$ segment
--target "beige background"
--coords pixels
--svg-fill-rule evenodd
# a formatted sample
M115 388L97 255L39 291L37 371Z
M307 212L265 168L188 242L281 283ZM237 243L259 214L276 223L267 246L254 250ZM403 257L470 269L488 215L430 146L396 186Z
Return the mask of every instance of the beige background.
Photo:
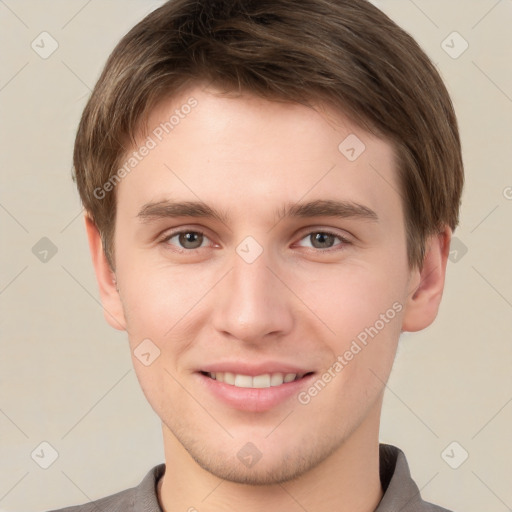
M42 510L85 502L137 484L152 466L164 460L159 422L142 395L133 372L125 334L110 329L104 321L87 248L79 201L70 177L72 144L79 116L109 52L128 29L161 2L144 0L68 0L64 1L0 0L0 39L2 62L0 73L0 217L2 248L0 271L1 342L0 359L0 511ZM374 2L415 37L439 67L451 91L460 122L467 178L461 224L456 233L460 243L450 262L443 306L436 323L422 333L404 336L387 391L382 419L381 440L401 447L408 457L412 473L425 498L462 512L500 512L512 509L512 448L510 438L512 414L512 291L510 222L512 217L512 71L510 59L512 44L512 0L384 0ZM30 456L44 440L58 451L58 459L45 471ZM30 47L43 30L49 32L60 47L45 60ZM469 48L456 60L443 49L442 42L455 30L469 43ZM59 251L44 264L31 251L42 236L49 238ZM457 462L464 448L470 456L458 469L451 469L440 454L454 440L462 446L450 452L450 462ZM451 37L447 41L451 53L462 49L463 40ZM208 510L207 499L200 510Z

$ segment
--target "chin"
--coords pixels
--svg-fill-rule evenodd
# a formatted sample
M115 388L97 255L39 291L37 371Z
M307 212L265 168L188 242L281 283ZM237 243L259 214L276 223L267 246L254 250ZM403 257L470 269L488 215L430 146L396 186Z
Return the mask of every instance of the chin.
M325 436L322 440L309 438L297 442L288 437L290 442L288 447L283 445L282 439L271 440L262 438L242 443L238 440L232 440L221 447L215 447L208 443L193 441L186 436L180 436L179 441L194 461L202 468L218 478L240 484L258 486L265 486L281 484L298 478L314 468L336 451L342 441Z
M312 468L313 465L306 460L299 462L294 458L293 460L277 460L264 462L262 457L253 467L245 467L238 459L228 458L224 458L210 459L206 461L201 458L193 457L197 464L216 477L233 483L256 486L267 486L280 484L298 478Z

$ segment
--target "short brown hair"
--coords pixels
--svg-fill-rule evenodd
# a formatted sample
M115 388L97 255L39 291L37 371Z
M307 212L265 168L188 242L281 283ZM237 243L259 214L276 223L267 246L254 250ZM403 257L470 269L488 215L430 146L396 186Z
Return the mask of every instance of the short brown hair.
M113 240L116 209L115 189L100 199L95 192L113 177L123 156L135 143L136 135L157 101L199 81L221 84L229 90L252 93L267 99L299 102L305 104L322 102L340 110L359 126L391 142L395 150L405 218L409 266L422 266L426 237L440 231L446 225L456 229L464 177L457 121L448 92L437 70L412 37L367 0L170 0L137 24L118 44L110 56L86 106L79 125L74 151L75 178L83 205L99 229L109 264L114 268Z

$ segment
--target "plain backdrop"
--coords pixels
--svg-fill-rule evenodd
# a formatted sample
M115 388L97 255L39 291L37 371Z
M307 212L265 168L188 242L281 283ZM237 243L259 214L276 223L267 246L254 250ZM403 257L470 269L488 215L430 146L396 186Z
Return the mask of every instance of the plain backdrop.
M144 399L132 368L126 335L112 329L105 323L88 251L79 200L71 179L72 147L79 116L108 55L122 35L161 2L144 0L0 0L0 171L0 217L2 253L0 267L1 346L0 355L0 510L33 512L85 502L137 485L151 467L164 460L159 420ZM383 0L374 2L415 37L439 68L453 98L460 124L466 173L461 222L449 261L445 293L437 321L422 333L404 335L386 392L380 438L405 450L413 476L426 499L462 512L504 512L512 508L512 448L510 439L512 412L512 352L510 338L512 323L511 226L512 212L512 73L510 55L512 44L512 0ZM46 470L39 452L56 459Z

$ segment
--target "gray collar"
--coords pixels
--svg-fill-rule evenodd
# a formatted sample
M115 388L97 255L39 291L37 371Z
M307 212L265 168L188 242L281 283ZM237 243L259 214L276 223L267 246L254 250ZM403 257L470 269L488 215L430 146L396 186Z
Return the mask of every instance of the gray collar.
M418 487L412 479L406 457L400 449L394 446L380 443L379 447L380 465L380 478L384 494L375 512L450 512L445 509L426 502L422 499ZM133 512L163 512L158 503L157 492L157 483L165 471L165 464L160 464L151 470L137 487L124 492L132 491Z

